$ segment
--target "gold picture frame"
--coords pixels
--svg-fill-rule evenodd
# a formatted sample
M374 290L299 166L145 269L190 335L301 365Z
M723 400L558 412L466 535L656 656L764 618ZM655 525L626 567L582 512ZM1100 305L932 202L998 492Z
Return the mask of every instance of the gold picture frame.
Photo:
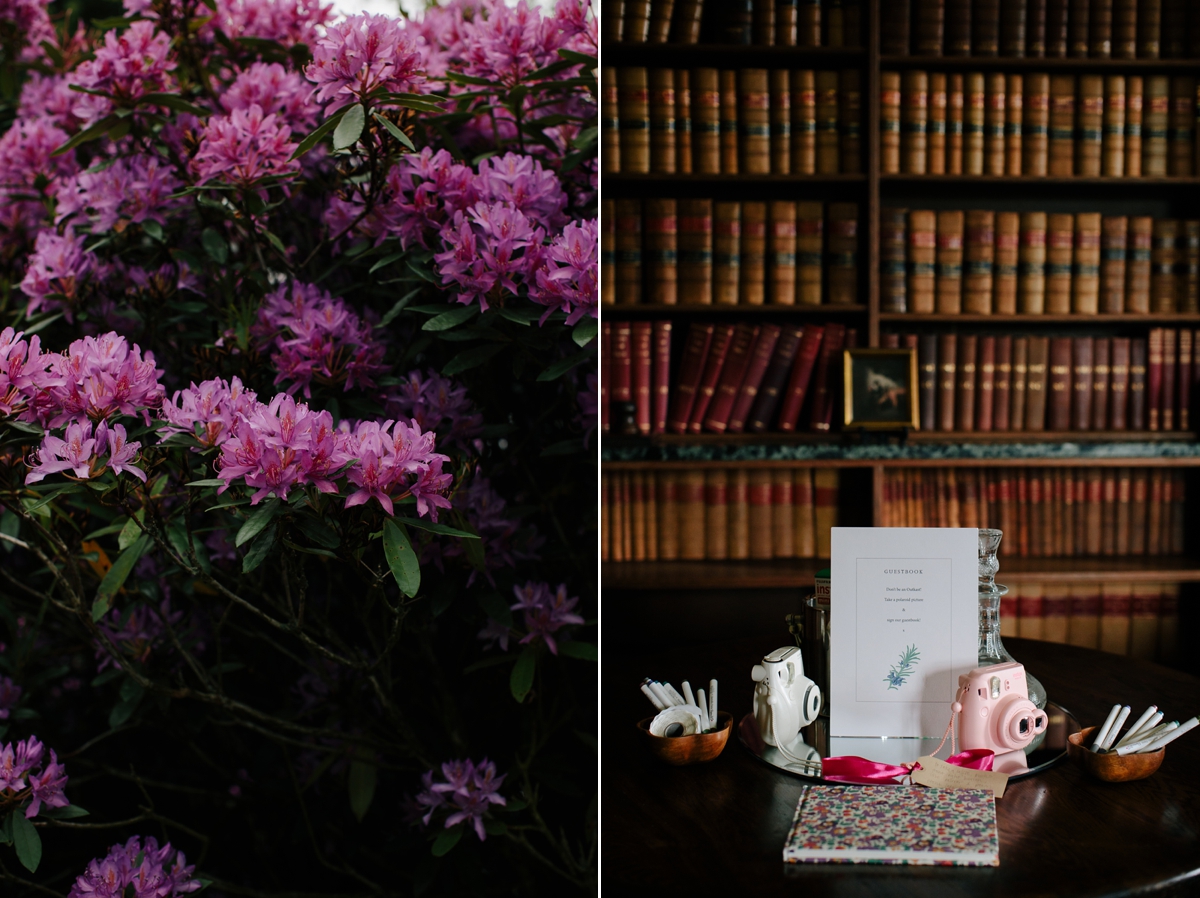
M919 428L918 383L918 368L917 355L915 349L844 349L844 428L883 429Z

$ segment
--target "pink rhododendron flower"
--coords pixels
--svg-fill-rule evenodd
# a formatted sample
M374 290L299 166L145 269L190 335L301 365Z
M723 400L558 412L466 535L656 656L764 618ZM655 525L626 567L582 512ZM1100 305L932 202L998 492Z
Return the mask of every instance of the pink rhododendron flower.
M347 472L347 478L359 488L346 499L346 507L363 504L375 498L388 514L393 514L393 498L409 492L417 498L418 513L437 522L437 508L450 508L450 500L439 493L449 489L452 477L442 473L442 463L449 460L447 456L434 452L434 433L423 433L415 421L410 425L389 420L382 423L363 420L350 434L344 450L360 462Z
M529 581L523 586L514 587L514 593L518 600L510 609L524 611L524 624L529 633L521 640L522 644L531 642L537 638L543 639L550 651L557 656L557 647L553 634L562 627L571 624L584 624L584 619L572 610L578 602L578 597L567 598L567 586L561 583L553 593L547 583Z
M32 62L44 55L40 45L42 41L55 42L55 33L47 9L48 4L42 0L0 0L0 22L8 26L23 42L19 59L25 62Z
M66 318L73 321L71 309L85 279L99 267L94 255L83 250L84 239L70 231L61 236L51 231L42 231L38 237L24 277L19 286L30 299L26 312L27 317L45 308L59 308L66 299Z
M94 58L79 65L73 74L72 83L105 96L82 94L75 104L75 114L86 123L93 122L109 112L114 106L131 106L133 101L147 94L171 91L175 86L171 73L177 65L170 57L170 37L158 31L153 21L135 21L125 30L112 29L106 32L104 44L96 49Z
M57 196L65 178L74 172L77 166L71 156L52 156L53 151L68 139L68 135L47 119L17 120L0 138L0 245L30 239L48 217L45 201Z
M530 292L531 299L548 307L547 315L556 309L567 313L567 324L574 324L585 316L598 317L598 236L596 219L578 224L569 224L553 241L542 257L543 264L536 271L536 288Z
M163 372L155 368L155 357L150 351L143 354L136 344L131 348L125 338L111 331L97 338L87 337L73 342L66 353L52 356L47 374L36 379L38 390L33 402L33 412L45 427L56 428L70 421L99 421L115 415L140 415L149 424L149 411L160 405L165 390L158 381Z
M498 793L506 775L497 775L496 765L485 758L477 765L470 760L455 760L443 764L440 771L445 781L434 781L438 771L429 771L421 778L426 790L416 796L415 801L419 808L427 812L421 819L427 827L437 811L446 810L450 811L443 828L449 828L463 822L472 826L481 841L487 839L483 819L492 804L506 806L506 799Z
M239 73L220 97L221 106L228 112L247 110L256 105L268 114L274 114L294 132L308 130L314 127L320 114L320 106L312 100L312 87L298 73L288 72L281 64L256 62Z
M6 327L0 334L0 415L14 415L24 411L52 360L52 355L41 353L39 336L33 335L28 342L23 339L24 333L15 331L12 327Z
M442 244L448 248L434 256L443 285L458 287L457 301L463 305L478 301L483 311L489 308L489 296L494 302L500 290L516 294L519 288L517 278L524 282L536 269L544 236L542 229L533 227L523 213L506 205L478 203L466 212L456 212L452 222L444 226L440 233Z
M559 60L556 51L566 40L555 19L543 18L538 8L529 6L526 0L519 0L512 8L501 2L486 2L477 15L462 25L463 58L466 64L464 73L513 87L535 71Z
M182 204L171 196L183 186L165 161L151 156L136 155L118 159L108 166L97 171L80 172L59 191L57 222L78 213L90 216L92 233L116 229L119 233L128 224L151 220L163 225L167 224L167 216Z
M265 114L259 105L252 104L246 109L236 109L228 116L214 116L210 118L204 131L198 151L192 161L192 169L197 176L198 185L216 178L247 190L268 177L289 174L299 170L299 162L290 158L297 145L290 140L291 129L276 114Z
M184 853L173 848L169 842L160 848L156 839L147 836L144 841L135 835L123 845L117 844L111 847L105 858L90 861L84 874L77 878L67 898L121 898L127 894L128 887L137 898L178 898L201 888L202 882L193 878L194 867L187 865Z
M92 437L92 423L73 421L66 427L65 440L51 435L46 435L36 455L37 463L26 477L26 484L39 482L50 474L70 470L76 478L88 479L91 475L97 441Z
M313 48L313 60L304 71L308 79L317 85L316 100L326 106L326 115L353 102L362 102L378 88L391 92L414 92L424 84L422 56L415 36L407 31L401 21L387 16L362 14L349 16L343 21L328 27L325 36L319 39Z
M140 442L128 443L125 427L120 424L114 424L111 428L107 428L107 447L109 455L108 466L116 475L127 471L145 483L147 478L144 471L130 463L136 456L141 446ZM108 427L104 421L97 427L97 441L99 441L101 429Z
M79 121L72 110L80 95L77 91L71 90L68 75L44 75L35 71L30 71L22 87L17 112L18 121L40 120L65 130L74 130ZM57 158L62 162L73 162L73 156L65 154ZM0 160L5 156L0 153Z
M228 383L219 378L202 382L199 386L192 382L189 388L176 392L172 398L164 399L160 411L161 416L170 423L169 432L192 434L203 447L218 447L231 433L235 422L239 416L245 417L252 412L256 404L255 392L245 390L239 378L235 377Z
M301 43L312 47L316 43L321 27L327 25L334 17L334 5L320 0L217 0L217 11L213 21L225 34L274 40L288 48Z

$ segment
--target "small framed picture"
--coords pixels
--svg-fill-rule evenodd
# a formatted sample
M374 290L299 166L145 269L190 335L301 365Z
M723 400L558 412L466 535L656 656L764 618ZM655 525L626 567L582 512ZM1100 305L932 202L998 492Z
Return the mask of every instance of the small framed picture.
M850 349L844 351L844 392L845 400L844 425L848 428L898 429L905 427L919 429L917 361L915 349Z

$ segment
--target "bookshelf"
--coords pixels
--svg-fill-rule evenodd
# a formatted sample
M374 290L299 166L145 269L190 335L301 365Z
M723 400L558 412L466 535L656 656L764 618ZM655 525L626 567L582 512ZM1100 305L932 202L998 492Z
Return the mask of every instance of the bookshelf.
M881 213L885 208L1081 212L1182 219L1194 216L1200 194L1200 174L1127 177L1106 175L917 174L882 170L882 74L887 73L993 73L1200 78L1200 58L1132 58L896 55L881 53L881 32L891 11L889 0L861 0L862 46L832 47L694 45L604 42L604 67L854 70L858 72L862 171L819 174L603 172L602 193L605 199L663 197L765 202L774 200L858 203L856 303L810 306L771 303L757 304L626 304L619 298L602 309L606 322L670 320L672 388L690 323L699 321L780 325L836 322L856 330L859 347L880 347L890 334L1006 334L1146 339L1152 328L1200 329L1200 311L991 314L883 311L881 264ZM939 430L872 435L839 432L840 405L835 405L831 431L736 433L686 432L621 435L615 415L601 443L603 473L609 477L691 471L836 470L840 481L836 512L839 524L870 525L884 519L884 484L890 473L902 470L1160 470L1181 475L1189 513L1200 507L1200 445L1196 441L1195 420L1177 430L1113 429L1015 431ZM659 608L663 632L670 632L665 619L685 612L688 601L720 591L771 593L807 588L827 558L777 557L605 561L602 566L603 587L617 606L653 616ZM1200 544L1188 532L1181 552L1134 555L1103 553L1065 557L1022 557L1002 550L1001 581L1014 585L1121 582L1183 584L1183 598L1190 599L1200 578ZM1193 380L1200 371L1200 351L1193 349Z

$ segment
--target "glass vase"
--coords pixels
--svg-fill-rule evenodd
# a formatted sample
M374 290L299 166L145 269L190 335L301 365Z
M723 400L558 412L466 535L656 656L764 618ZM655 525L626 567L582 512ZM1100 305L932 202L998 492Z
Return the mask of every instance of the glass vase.
M1001 598L1008 592L1008 588L994 582L999 566L997 554L1003 535L1001 529L982 529L978 530L979 548L979 621L978 666L985 666L1016 661L1005 648L1001 639L1000 612ZM1046 707L1047 695L1044 686L1026 669L1026 675L1030 699L1040 710Z

